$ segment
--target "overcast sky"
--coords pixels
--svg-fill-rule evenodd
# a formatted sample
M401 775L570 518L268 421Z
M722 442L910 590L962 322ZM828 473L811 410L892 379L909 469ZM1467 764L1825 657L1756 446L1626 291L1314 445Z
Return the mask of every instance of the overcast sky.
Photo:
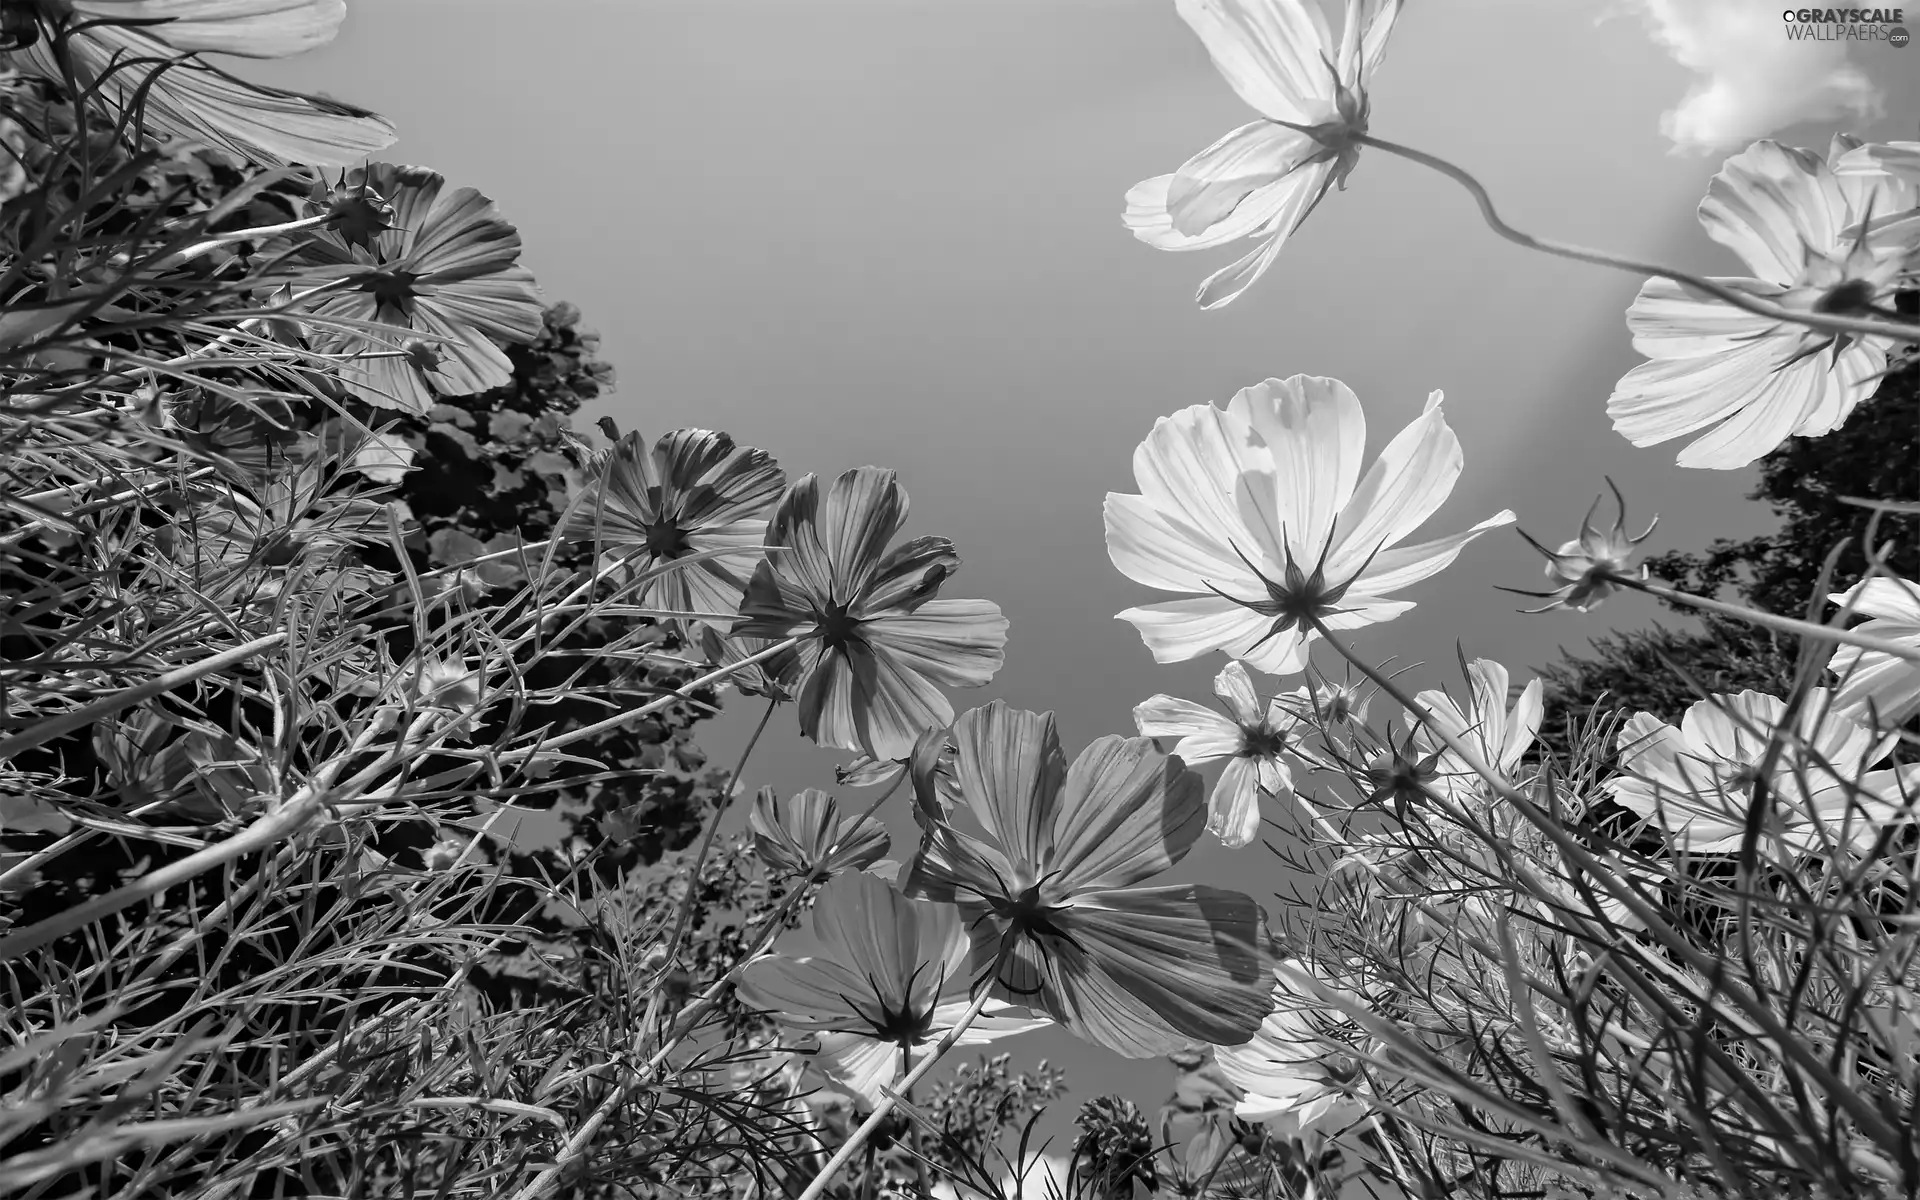
M1136 242L1120 225L1123 193L1251 118L1165 0L358 0L337 43L297 61L243 67L249 76L335 95L386 113L404 134L391 154L485 191L518 226L547 298L579 304L619 373L619 391L578 423L606 414L650 436L693 424L769 450L793 476L870 464L896 468L913 501L908 533L952 537L965 563L942 594L994 599L1011 619L1008 665L989 688L954 696L961 709L993 699L1057 713L1069 756L1105 732L1132 733L1131 707L1161 690L1205 702L1219 660L1158 668L1118 610L1160 597L1118 575L1103 549L1101 503L1108 490L1134 491L1129 456L1158 417L1276 375L1327 374L1348 381L1366 406L1370 457L1441 388L1467 463L1450 503L1414 541L1462 529L1504 507L1542 541L1563 541L1610 474L1644 518L1663 514L1657 550L1764 531L1772 522L1744 499L1751 472L1681 471L1672 445L1635 450L1611 431L1603 406L1615 380L1636 363L1621 318L1640 280L1529 254L1492 236L1458 187L1412 164L1374 154L1319 209L1262 281L1228 309L1201 313L1192 292L1236 252L1166 255ZM1466 165L1520 228L1720 275L1742 269L1699 230L1693 213L1723 155L1674 154L1661 123L1695 81L1628 6L1573 0L1411 0L1373 93L1373 132ZM1481 538L1448 573L1404 593L1420 607L1355 639L1366 654L1428 663L1409 678L1415 688L1454 680L1454 645L1527 671L1610 627L1645 623L1653 606L1615 599L1597 614L1522 616L1494 584L1536 587L1540 562L1509 529ZM1078 1100L1117 1087L1152 1109L1172 1077L1043 1033L1005 1045L1068 1065ZM748 788L831 786L834 757L802 743L790 712L779 716L745 774ZM1849 126L1865 136L1913 137L1920 50L1876 45L1854 52L1896 117ZM1661 0L1715 19L1667 28L1693 63L1760 61L1719 33L1763 0ZM1271 857L1207 844L1180 873L1271 894ZM758 712L745 703L700 738L716 762L731 762ZM1828 63L1795 96L1846 84ZM1824 149L1832 122L1781 134ZM1747 32L1765 50L1778 32L1764 21ZM1754 94L1778 98L1786 85L1759 79Z

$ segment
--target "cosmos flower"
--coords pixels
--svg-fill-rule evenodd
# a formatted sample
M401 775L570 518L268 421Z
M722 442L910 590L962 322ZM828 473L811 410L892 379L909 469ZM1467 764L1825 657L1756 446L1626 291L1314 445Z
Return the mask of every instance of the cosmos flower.
M1205 45L1215 65L1238 95L1261 115L1188 160L1176 172L1143 181L1127 192L1124 222L1138 239L1161 250L1203 250L1247 238L1256 240L1250 253L1206 279L1196 296L1203 309L1214 309L1234 300L1269 268L1283 245L1333 185L1343 188L1360 152L1352 137L1366 132L1369 110L1368 84L1382 57L1402 0L1347 0L1342 30L1336 40L1318 0L1176 0L1179 13Z
M1340 725L1365 726L1372 697L1364 694L1363 686L1350 679L1338 684L1323 677L1315 680L1311 693L1313 710L1323 722L1330 726Z
M819 951L809 956L768 955L746 966L737 981L738 995L748 1006L768 1012L785 1030L812 1033L820 1046L814 1065L871 1103L881 1100L880 1090L906 1073L912 1052L945 1036L970 1005L968 962L970 943L959 914L952 906L905 898L884 881L855 871L826 883L813 907L812 932ZM956 1040L959 1045L979 1044L1044 1026L1048 1022L1018 1006L989 1002L979 1018Z
M116 119L136 102L148 133L197 143L274 168L292 163L338 167L361 161L396 141L397 132L386 119L355 106L248 83L200 60L198 51L265 59L289 57L330 43L345 15L345 0L29 0L8 21L7 32L16 39L12 63L59 84L66 78L55 49L63 40L76 78ZM164 21L154 25L95 24L64 39L54 31L63 24L121 20Z
M1019 711L996 701L960 716L953 729L963 807L927 833L905 884L908 894L958 903L977 941L981 967L997 964L994 995L1035 1006L1081 1037L1130 1057L1162 1056L1195 1040L1234 1045L1253 1035L1267 1011L1264 913L1243 894L1199 885L1139 886L1183 860L1203 831L1206 809L1199 776L1143 738L1102 737L1067 766L1051 715Z
M1501 783L1511 785L1527 750L1536 738L1544 712L1542 680L1535 678L1509 706L1510 678L1506 667L1490 659L1477 659L1466 666L1471 698L1465 711L1444 691L1427 689L1414 697L1446 733L1467 743L1485 763L1499 771ZM1438 790L1456 801L1479 794L1486 782L1422 721L1414 731L1414 741L1423 753L1437 753Z
M1316 1128L1333 1133L1367 1113L1366 1103L1352 1096L1359 1069L1346 1041L1354 1031L1342 1014L1317 996L1310 983L1318 978L1300 960L1288 959L1275 966L1270 1011L1255 1037L1241 1046L1215 1048L1215 1057L1223 1074L1246 1093L1234 1111L1242 1119L1265 1123L1291 1138ZM1338 990L1358 1004L1361 998L1345 989Z
M1107 494L1105 512L1107 547L1115 567L1134 581L1165 591L1203 594L1131 608L1118 616L1134 625L1158 663L1185 661L1217 649L1259 671L1282 675L1304 670L1315 619L1333 630L1350 630L1392 619L1415 606L1384 597L1444 570L1472 538L1515 519L1505 510L1463 533L1413 546L1393 548L1445 502L1462 470L1460 445L1444 419L1439 391L1431 394L1424 413L1394 439L1362 478L1366 423L1358 399L1338 380L1296 375L1241 390L1224 409L1200 404L1159 420L1132 460L1140 495Z
M883 858L891 843L883 824L871 816L858 820L842 814L835 799L820 789L804 789L782 802L771 786L760 789L746 819L757 855L775 871L820 881L847 870L863 870Z
M426 168L378 163L352 169L329 194L369 189L392 207L391 226L372 233L337 228L307 236L297 252L304 265L295 287L344 281L308 306L309 319L336 318L388 326L390 335L337 327L316 333L313 347L321 353L368 355L341 364L340 377L346 386L371 404L425 415L435 397L472 394L510 383L513 366L496 342L530 343L543 329L543 311L531 272L516 264L522 243L516 228L501 219L491 201L472 188L445 190L445 177Z
M1888 338L1838 336L1747 312L1662 278L1647 281L1626 315L1636 350L1650 359L1621 378L1607 404L1615 429L1636 446L1647 446L1705 430L1677 456L1682 467L1740 469L1773 450L1790 436L1818 436L1835 430L1878 388L1894 342ZM1828 159L1765 139L1728 160L1712 182L1698 215L1709 236L1740 255L1753 277L1718 279L1719 283L1787 308L1836 315L1869 316L1876 307L1890 307L1920 229L1913 221L1886 226L1876 219L1915 207L1915 184L1883 174L1836 175L1832 166L1860 143L1836 136Z
M691 554L735 550L739 553L699 560L655 576L639 589L632 604L671 611L713 614L712 621L724 627L735 622L746 579L762 558L768 514L785 489L787 480L774 459L762 450L737 445L728 434L684 428L664 435L650 449L639 434L631 432L588 463L587 497L573 510L564 531L568 538L600 547L603 558L643 573Z
M1840 680L1836 695L1836 709L1863 722L1876 718L1884 726L1899 725L1920 710L1920 667L1895 655L1842 644L1829 660L1828 667ZM1920 585L1901 578L1873 577L1842 593L1831 594L1829 600L1849 611L1872 618L1854 628L1856 632L1920 650Z
M954 711L938 686L971 687L986 684L1003 663L1007 621L991 601L935 599L940 586L961 564L945 538L921 537L886 550L907 517L908 498L891 471L864 466L842 473L823 494L815 475L794 482L773 515L766 544L776 550L758 565L747 589L735 635L776 639L799 636L798 701L801 732L817 743L897 760L910 755L924 730L949 725Z
M1274 697L1263 709L1244 664L1234 660L1217 675L1213 688L1226 707L1226 715L1193 702L1159 694L1135 707L1134 716L1141 737L1180 739L1173 751L1190 767L1226 759L1226 765L1210 796L1207 829L1229 847L1244 847L1257 835L1260 824L1259 797L1263 792L1284 800L1293 798L1293 778L1287 756L1297 754L1294 740L1308 731L1299 712Z
M1634 715L1619 734L1622 773L1606 783L1616 802L1653 822L1693 853L1728 853L1742 845L1755 788L1772 741L1785 720L1786 705L1777 698L1750 690L1734 695L1715 695L1689 706L1678 729L1645 712ZM1867 770L1889 754L1892 740L1877 738L1874 731L1833 711L1833 693L1818 687L1809 692L1796 729L1789 730L1765 780L1762 842L1772 836L1789 849L1814 853L1837 841L1870 844L1882 825L1912 818L1912 801L1920 787L1920 763L1880 772Z
M1544 571L1556 588L1547 592L1501 589L1550 600L1549 604L1527 612L1542 612L1557 608L1568 608L1584 613L1596 607L1619 588L1618 579L1646 579L1648 567L1632 563L1639 545L1651 536L1659 521L1657 514L1639 536L1626 533L1624 497L1609 478L1608 485L1617 501L1618 515L1610 530L1603 532L1593 526L1593 517L1603 497L1597 497L1584 518L1580 538L1563 543L1557 552L1548 550L1521 530L1521 536L1548 559Z

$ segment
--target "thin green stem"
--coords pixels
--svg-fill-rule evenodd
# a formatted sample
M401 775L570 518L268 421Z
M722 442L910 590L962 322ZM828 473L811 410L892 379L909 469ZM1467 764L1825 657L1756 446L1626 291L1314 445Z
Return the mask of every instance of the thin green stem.
M1617 269L1638 275L1663 278L1707 294L1747 312L1828 333L1884 337L1908 343L1920 342L1920 326L1788 309L1707 279L1656 264L1646 263L1605 252L1531 235L1512 227L1500 217L1486 188L1465 169L1429 153L1364 134L1351 135L1352 142L1401 157L1441 173L1470 192L1488 226L1502 238L1523 247L1570 260Z

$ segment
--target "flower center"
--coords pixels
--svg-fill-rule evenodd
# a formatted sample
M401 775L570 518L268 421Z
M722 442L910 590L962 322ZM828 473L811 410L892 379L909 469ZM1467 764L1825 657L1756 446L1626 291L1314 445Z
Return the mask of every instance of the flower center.
M405 309L405 302L419 295L413 286L421 276L407 271L395 269L369 272L361 278L360 289L371 294L382 304L393 304Z
M686 532L669 520L646 525L645 542L648 552L656 559L676 558L690 552L691 548L687 540Z
M1256 728L1242 728L1240 756L1261 759L1275 758L1288 747L1283 733L1264 725Z
M1849 279L1825 290L1812 306L1814 312L1825 314L1858 314L1870 311L1871 303L1874 298L1874 289L1868 281L1857 279Z
M841 649L854 642L859 641L858 629L863 623L862 619L851 616L845 604L831 604L822 610L816 610L816 624L821 640L830 649Z
M1064 911L1066 906L1050 904L1042 897L1042 884L1034 883L1009 900L996 901L993 906L996 915L1009 921L1015 931L1037 938L1049 936L1071 941L1066 932L1054 922L1054 914Z
M890 1009L883 1002L875 1016L869 1018L871 1033L876 1039L904 1046L911 1046L925 1041L931 1034L932 1012L916 1012L910 1004L897 1011Z

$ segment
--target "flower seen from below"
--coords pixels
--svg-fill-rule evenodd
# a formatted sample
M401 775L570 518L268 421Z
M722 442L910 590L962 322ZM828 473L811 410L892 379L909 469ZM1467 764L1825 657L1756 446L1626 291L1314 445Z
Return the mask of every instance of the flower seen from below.
M1889 653L1841 644L1830 659L1827 667L1839 678L1836 694L1836 710L1863 722L1876 721L1883 726L1899 725L1920 711L1920 666ZM1870 619L1854 628L1855 632L1920 650L1920 585L1901 578L1877 577L1866 580L1846 592L1829 595L1830 602Z
M736 444L729 435L695 428L666 433L650 448L639 434L631 432L589 462L584 497L572 510L564 533L568 538L600 548L603 563L619 563L636 572L651 572L691 555L730 551L654 575L628 601L637 606L683 613L709 614L711 623L727 626L735 622L746 581L762 558L768 515L787 485L776 461L762 450Z
M1678 729L1645 712L1635 715L1619 732L1621 773L1606 784L1615 801L1665 830L1674 841L1693 853L1730 853L1741 847L1760 782L1759 838L1763 850L1777 843L1791 852L1820 852L1835 844L1869 845L1887 823L1912 820L1912 803L1920 791L1920 763L1877 772L1868 769L1888 757L1892 742L1834 710L1833 693L1818 687L1809 692L1796 727L1783 729L1787 706L1780 699L1754 691L1712 696L1690 705ZM1767 770L1770 742L1782 741Z
M1511 786L1527 750L1534 744L1544 713L1542 681L1536 678L1509 705L1510 677L1506 667L1490 659L1476 659L1466 666L1471 698L1465 711L1443 690L1427 690L1416 694L1415 701L1425 709L1434 724L1472 749L1482 762L1499 772L1499 783ZM1423 721L1414 730L1413 738L1422 753L1436 754L1437 790L1458 802L1480 794L1488 784Z
M1255 1037L1243 1045L1215 1048L1215 1058L1223 1074L1246 1093L1234 1113L1245 1120L1265 1123L1289 1138L1316 1129L1332 1134L1366 1114L1367 1104L1353 1095L1365 1087L1348 1040L1355 1034L1350 1020L1316 994L1315 985L1336 991L1355 1004L1364 1003L1357 994L1320 979L1305 964L1290 958L1274 967L1270 1012Z
M1159 590L1197 595L1135 607L1118 615L1135 626L1158 663L1179 662L1218 650L1264 673L1287 674L1304 671L1316 621L1337 632L1388 621L1415 606L1387 596L1442 571L1477 535L1515 520L1504 510L1461 534L1405 547L1396 546L1445 502L1461 472L1464 457L1434 392L1421 416L1397 435L1362 476L1366 423L1357 397L1338 380L1295 375L1241 390L1224 408L1199 404L1160 420L1132 458L1139 495L1108 494L1105 509L1107 547L1114 566L1134 581Z
M265 60L293 56L330 43L346 14L344 0L32 0L10 6L8 32L27 42L8 55L16 66L64 86L65 75L55 48L63 41L76 78L115 121L136 114L150 134L207 146L272 168L292 163L329 167L348 166L384 149L398 138L394 127L379 115L341 102L252 84L216 68L197 57L204 51ZM160 24L130 25L97 22L157 20ZM64 25L88 26L71 34L58 32Z
M1161 693L1135 707L1134 716L1141 737L1180 739L1172 750L1187 765L1196 767L1223 760L1227 763L1210 796L1207 829L1231 848L1246 846L1257 835L1260 825L1259 797L1264 793L1286 801L1294 797L1290 757L1299 753L1295 742L1309 731L1300 713L1275 697L1263 708L1244 664L1231 661L1216 678L1213 689L1226 708L1225 715L1205 706Z
M1334 34L1320 0L1177 0L1178 12L1205 45L1215 65L1234 90L1262 118L1237 129L1188 160L1176 172L1145 180L1127 192L1124 222L1138 239L1156 248L1177 251L1208 249L1249 238L1254 248L1203 282L1196 300L1207 310L1232 302L1270 267L1285 242L1335 184L1343 188L1360 152L1354 136L1366 133L1370 104L1368 91L1402 0L1347 0L1341 30Z
M1545 574L1556 587L1548 592L1502 589L1549 600L1549 604L1527 612L1542 612L1557 608L1568 608L1584 613L1596 607L1622 586L1618 579L1646 579L1647 566L1632 562L1639 545L1651 536L1659 521L1657 514L1639 536L1626 533L1624 498L1609 478L1608 484L1618 504L1618 515L1610 530L1602 532L1591 523L1602 498L1598 496L1583 519L1581 537L1562 544L1558 551L1550 551L1522 531L1521 536L1547 559Z
M824 886L813 908L812 931L819 950L808 956L767 955L744 967L736 986L743 1003L771 1014L784 1031L811 1033L820 1047L814 1065L871 1103L881 1100L880 1091L907 1073L909 1056L946 1035L970 1006L969 938L953 906L906 898L883 880L855 871L838 877ZM961 1045L979 1044L1044 1026L1047 1022L1019 1006L991 1003L956 1042Z
M446 189L444 176L425 168L376 163L348 171L341 187L371 190L393 208L392 228L367 237L351 236L352 230L329 228L300 244L298 288L334 285L304 307L305 320L313 325L332 319L379 324L388 331L378 334L340 324L314 334L316 352L356 356L339 367L342 383L370 404L425 415L437 395L458 397L511 383L512 365L497 343L525 344L541 334L544 313L531 272L517 264L522 243L518 231L500 217L492 202L473 188ZM335 206L338 187L316 188L316 203Z
M1161 1056L1195 1041L1232 1045L1253 1035L1267 1011L1264 913L1244 894L1200 885L1142 886L1184 859L1203 831L1207 811L1199 776L1143 738L1102 737L1067 765L1051 715L1014 710L998 700L962 715L953 726L962 808L928 832L906 882L907 893L958 904L978 943L978 965L997 968L994 994L1041 1009L1076 1035L1129 1057Z
M1615 429L1638 447L1699 433L1677 456L1681 467L1742 469L1794 436L1817 437L1839 428L1859 404L1878 390L1894 340L1831 334L1751 313L1657 277L1644 284L1626 316L1636 350L1650 359L1621 378L1607 404ZM1880 220L1916 207L1915 183L1879 172L1836 174L1834 167L1861 143L1836 136L1827 158L1765 139L1730 159L1712 181L1698 216L1710 237L1738 254L1752 277L1718 279L1718 283L1786 308L1811 313L1864 317L1891 306L1920 236L1920 222Z
M871 816L856 820L854 814L843 814L835 798L817 789L805 789L781 802L771 786L760 789L746 819L756 854L775 872L810 879L825 879L848 870L862 871L880 860L891 844L883 824Z
M935 598L942 584L961 564L949 540L922 536L887 550L907 518L908 498L891 471L864 467L846 471L824 490L812 474L794 483L774 512L766 541L773 551L757 568L747 589L734 635L772 639L801 638L796 682L801 732L816 743L897 761L911 755L924 730L948 726L954 711L940 688L985 685L1003 664L1007 621L990 601Z

